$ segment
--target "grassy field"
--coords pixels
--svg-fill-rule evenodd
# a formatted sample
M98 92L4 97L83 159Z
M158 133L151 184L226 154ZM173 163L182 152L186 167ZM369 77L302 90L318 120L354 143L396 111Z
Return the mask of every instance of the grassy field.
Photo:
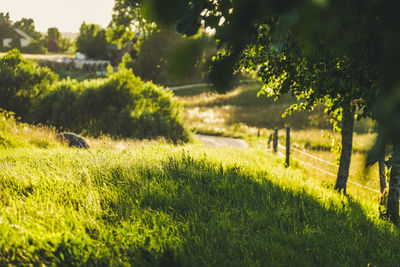
M289 124L294 130L306 130L315 128L328 130L331 129L330 118L324 113L324 106L318 106L312 112L302 111L294 111L292 115L282 118L282 115L286 109L297 101L297 100L289 95L284 95L277 102L272 98L268 98L263 95L257 96L262 85L254 83L244 84L240 85L233 90L225 94L219 94L206 87L181 90L174 91L175 95L185 104L186 112L186 120L192 128L194 130L199 133L230 136L244 137L251 135L255 132L271 129L275 127L281 128ZM373 126L371 120L362 120L357 122L355 128L356 132L362 134L370 132Z
M281 159L262 149L255 147L248 149L215 149L196 144L173 146L164 141L113 140L109 138L89 139L90 150L71 149L56 141L54 130L32 127L5 118L1 123L0 134L3 140L14 140L0 145L0 265L33 266L48 265L91 266L365 266L370 263L380 266L399 266L400 230L378 217L378 206L375 195L361 196L351 189L348 197L339 194L295 164L290 168L284 168ZM49 141L45 147L29 139L33 132ZM30 129L31 134L24 136L22 128ZM15 140L26 140L23 144Z
M400 241L399 231L377 216L378 208L374 201L350 196L346 198L323 186L300 169L285 169L270 153L257 150L216 150L195 146L176 147L165 144L146 144L138 143L129 150L93 149L86 151L63 148L42 149L30 148L4 149L0 151L1 202L0 239L0 264L10 263L15 265L36 264L97 265L118 265L221 266L252 266L256 265L287 266L366 266L369 262L381 266L397 266Z
M332 147L341 143L341 135L330 130L329 118L324 114L322 105L311 112L296 112L292 115L282 119L282 114L291 104L295 103L295 99L287 95L275 102L273 99L268 99L264 96L256 97L260 88L260 84L243 84L227 94L219 94L211 92L209 88L198 88L190 90L181 90L174 93L185 103L186 120L192 130L199 133L243 138L248 141L253 148L268 150L268 140L275 126L279 128L279 143L285 146L286 138L284 126L290 125L292 129L291 134L291 145L315 156L335 164L339 156L331 152ZM350 175L351 180L379 191L378 167L374 166L366 171L364 167L366 153L375 140L376 134L371 132L374 124L369 120L363 120L356 123L353 146L353 154ZM299 153L292 151L294 157L334 174L337 174L337 167L325 164ZM334 184L336 178L306 167L311 175L325 181L328 186ZM360 190L356 189L360 195L369 195L364 189Z

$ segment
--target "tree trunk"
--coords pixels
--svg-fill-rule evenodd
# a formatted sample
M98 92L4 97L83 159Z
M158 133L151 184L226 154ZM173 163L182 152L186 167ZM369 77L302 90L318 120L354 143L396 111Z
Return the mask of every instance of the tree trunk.
M400 179L400 142L394 142L393 144L392 165L389 184L389 188L387 208L387 216L396 226L399 222L399 201Z
M350 101L346 101L343 107L342 125L341 129L342 145L340 160L340 163L335 186L335 189L346 194L346 187L348 178L351 159L352 149L353 136L354 120L354 113L351 109Z

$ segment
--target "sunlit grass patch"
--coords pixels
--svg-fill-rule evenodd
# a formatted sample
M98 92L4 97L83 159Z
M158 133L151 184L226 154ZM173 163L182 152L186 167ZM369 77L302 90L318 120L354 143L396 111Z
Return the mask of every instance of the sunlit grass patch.
M11 148L27 146L32 146L45 148L50 147L56 147L62 144L57 140L56 136L56 132L54 128L38 125L40 126L35 126L20 122L16 120L13 113L5 111L0 109L0 148Z
M31 148L0 150L0 182L2 189L0 195L0 262L21 265L30 264L105 265L161 265L168 264L176 266L251 266L262 264L277 266L298 265L341 265L358 266L372 262L380 266L393 266L397 263L399 232L388 223L379 219L376 203L356 197L345 197L323 186L299 168L285 168L280 160L268 152L255 149L206 149L199 145L176 146L153 142L138 144L123 150L103 148L84 150L64 148L43 149Z

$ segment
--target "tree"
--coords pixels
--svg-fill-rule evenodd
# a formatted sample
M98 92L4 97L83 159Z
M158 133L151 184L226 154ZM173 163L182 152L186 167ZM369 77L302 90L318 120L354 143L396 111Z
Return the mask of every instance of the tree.
M58 42L59 41L61 37L61 33L59 31L57 27L50 27L49 29L48 27L47 34L47 39L49 40L53 40Z
M113 58L116 48L111 44L107 42L106 35L106 31L98 25L92 24L87 24L83 22L80 28L80 32L78 37L76 41L76 46L78 51L86 55L88 58L97 59L111 60Z
M42 37L41 33L36 31L35 29L34 20L31 18L22 18L21 20L17 21L13 24L13 28L19 29L23 31L32 37L33 39L38 40Z
M176 25L177 30L186 34L194 34L202 25L216 30L215 37L221 45L228 48L229 53L219 57L212 68L217 86L227 84L242 53L248 45L255 41L257 36L257 25L261 23L271 25L272 48L279 50L286 41L287 33L291 30L302 41L304 50L311 54L319 51L321 42L329 46L324 49L330 49L335 57L342 59L349 58L351 63L353 58L352 52L357 51L356 45L359 37L365 33L378 32L379 36L374 36L376 43L376 54L372 61L377 62L377 88L381 89L377 98L377 106L375 114L380 126L377 142L369 155L369 163L376 162L387 144L393 144L395 151L400 151L400 144L397 140L400 135L400 96L397 92L400 81L400 53L398 46L400 39L400 29L396 11L400 4L394 1L358 0L314 1L282 1L276 0L256 1L200 0L196 1L182 0L166 1L158 0L143 0L133 2L144 4L148 9L149 17L160 23ZM395 224L399 221L399 209L398 202L400 187L400 157L395 157L392 172L389 191L389 201L393 202L393 207L388 204L388 215ZM342 23L350 18L356 18L352 24ZM323 42L332 39L332 43ZM356 77L360 79L365 77Z
M59 43L61 38L61 34L58 29L59 28L54 27L50 27L47 31L47 38L46 45L49 52L54 52L52 53L58 52L59 48Z
M378 93L377 81L376 56L376 38L371 38L371 33L358 36L358 51L353 53L351 59L348 55L340 57L331 52L329 44L334 43L335 34L332 38L320 43L320 48L312 54L307 53L301 40L289 32L286 43L277 51L271 51L272 42L271 38L270 25L259 24L258 40L243 53L242 65L253 70L260 68L258 72L264 83L264 93L276 96L290 92L301 102L292 106L289 111L296 109L305 109L312 110L317 104L324 103L328 114L334 117L334 128L340 130L342 135L342 142L339 168L335 188L346 193L346 187L351 159L352 147L352 140L355 116L360 117L372 116L373 102Z
M10 19L10 16L8 12L6 13L1 12L0 15L0 37L4 36L6 34L10 31L12 27L12 23ZM2 44L1 45L2 47Z
M59 51L63 52L74 51L74 45L70 38L66 37L61 37L59 40L58 44L59 48Z
M146 38L148 36L156 29L156 24L149 21L145 19L141 6L137 3L132 3L128 1L122 0L115 0L113 10L112 19L108 27L107 36L108 41L115 44L119 45L120 47L126 45L130 41L136 36L137 40L140 37Z
M170 79L168 61L170 53L182 42L183 38L182 36L175 32L170 30L164 30L157 32L153 32L149 37L142 41L137 58L133 64L133 70L136 75L147 81L152 81L158 84L167 85Z

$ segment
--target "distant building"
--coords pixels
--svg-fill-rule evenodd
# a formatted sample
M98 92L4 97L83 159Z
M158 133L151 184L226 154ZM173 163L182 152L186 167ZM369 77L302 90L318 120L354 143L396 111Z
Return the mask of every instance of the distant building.
M18 39L20 43L20 47L24 47L28 46L28 45L33 38L23 31L19 29L13 28L15 29L12 29L6 34L1 38L2 43L3 47L11 47L11 42L16 39L17 41Z

